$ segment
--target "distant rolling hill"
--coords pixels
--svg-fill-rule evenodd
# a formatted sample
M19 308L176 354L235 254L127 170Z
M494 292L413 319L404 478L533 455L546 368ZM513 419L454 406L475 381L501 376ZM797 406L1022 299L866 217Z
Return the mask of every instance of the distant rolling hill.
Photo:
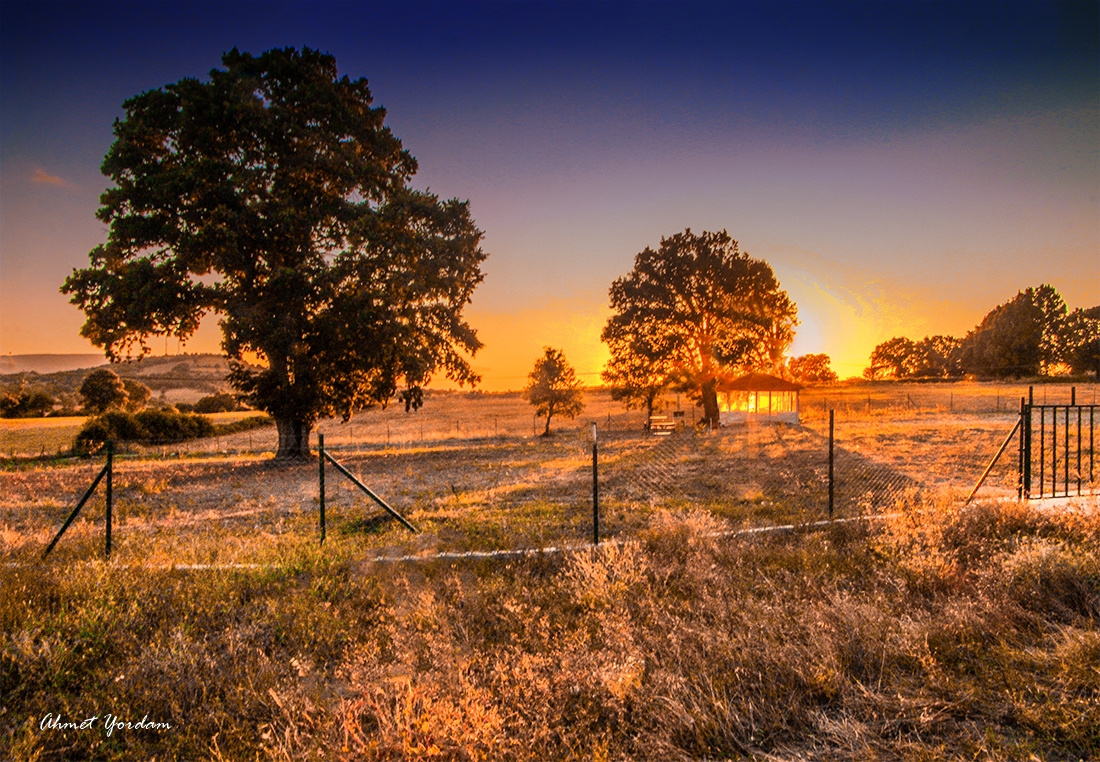
M147 357L139 361L111 364L110 368L121 377L140 381L151 389L154 397L172 403L197 401L201 397L230 389L226 379L229 370L227 361L223 356L211 354L185 354L173 356ZM90 370L107 364L101 355L11 355L1 358L12 363L0 365L0 387L16 385L22 383L43 388L55 394L76 391Z
M108 363L103 354L36 354L10 355L0 356L0 375L31 372L41 374L45 374L82 369L93 368Z

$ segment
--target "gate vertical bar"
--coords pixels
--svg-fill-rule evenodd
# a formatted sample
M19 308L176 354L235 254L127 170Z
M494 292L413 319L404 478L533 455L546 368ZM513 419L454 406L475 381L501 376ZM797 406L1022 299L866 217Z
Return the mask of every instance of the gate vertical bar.
M835 411L830 408L829 415L829 440L828 463L828 506L829 518L832 519L834 514L834 486L835 482L834 475L834 435Z
M1067 404L1065 408L1065 422L1064 445L1064 494L1067 498L1070 494L1070 474L1069 470L1070 462L1070 408Z
M319 465L319 514L320 544L323 545L326 537L325 502L325 458L324 433L318 433Z
M112 522L113 492L113 441L108 440L106 447L106 455L107 459L106 470L106 490L105 499L106 503L105 538L105 558L109 561L112 547Z
M1093 470L1094 464L1094 456L1095 452L1094 443L1094 419L1095 405L1090 408L1090 435L1089 439L1090 445L1090 467L1089 472L1090 484L1093 484L1095 479Z
M1077 466L1076 470L1077 476L1077 495L1082 495L1082 471L1081 466L1082 434L1081 430L1082 424L1082 409L1078 405L1077 409Z
M1052 411L1052 435L1051 439L1052 449L1051 467L1052 475L1052 497L1056 496L1057 488L1057 428L1057 406L1053 406Z

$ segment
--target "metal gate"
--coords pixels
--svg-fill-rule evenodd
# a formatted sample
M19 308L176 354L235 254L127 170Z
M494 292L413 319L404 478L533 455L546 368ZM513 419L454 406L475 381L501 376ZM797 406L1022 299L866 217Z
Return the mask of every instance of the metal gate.
M1019 498L1024 499L1040 499L1046 497L1067 497L1093 494L1096 486L1096 421L1100 404L1076 404L1076 390L1073 389L1070 404L1034 404L1032 395L1021 401L1019 449Z

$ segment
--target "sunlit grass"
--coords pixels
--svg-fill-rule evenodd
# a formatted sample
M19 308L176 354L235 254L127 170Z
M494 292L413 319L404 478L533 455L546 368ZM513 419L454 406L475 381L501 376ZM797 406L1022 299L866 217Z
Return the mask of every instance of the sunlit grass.
M276 469L265 455L120 458L115 476L115 546L104 564L104 502L99 493L45 562L39 556L103 462L29 463L0 475L0 758L425 759L955 759L1086 759L1100 754L1100 518L1094 509L1051 513L1008 502L984 502L960 511L957 487L975 479L984 446L1005 432L996 412L958 422L916 413L908 422L874 413L846 418L838 443L949 489L909 493L893 519L802 532L739 536L734 529L824 519L822 493L805 480L825 467L821 425L751 428L662 440L642 436L621 411L601 443L601 535L619 542L571 553L460 561L430 558L437 552L587 545L591 539L591 437L579 423L548 439L521 434L400 441L376 425L372 439L338 446L335 456L421 530L412 535L332 469L326 473L327 538L320 546L316 462ZM74 718L107 712L126 718L169 721L171 732L43 732L38 725L47 712ZM455 396L448 412L472 427L479 400ZM425 557L418 563L374 561L408 555Z

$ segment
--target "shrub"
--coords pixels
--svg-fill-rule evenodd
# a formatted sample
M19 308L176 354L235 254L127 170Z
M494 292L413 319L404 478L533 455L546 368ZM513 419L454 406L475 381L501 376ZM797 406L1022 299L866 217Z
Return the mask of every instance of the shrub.
M52 410L56 402L55 398L47 392L40 390L19 389L18 391L11 391L0 394L0 417L9 418L19 418L44 417Z
M222 436L226 436L269 426L273 424L273 419L267 414L249 416L240 420L222 424L215 425L215 434Z
M225 412L231 412L238 409L237 401L231 394L225 393L219 393L202 397L193 407L194 412L198 413L207 414Z
M211 436L215 433L214 425L206 418L197 414L174 413L164 410L154 410L150 409L140 412L135 416L145 433L144 439L160 444L178 442Z
M74 444L75 451L82 453L95 453L109 440L162 444L179 442L215 435L215 427L209 420L200 415L174 412L166 409L147 409L135 414L116 411L107 413L87 421L77 435Z

